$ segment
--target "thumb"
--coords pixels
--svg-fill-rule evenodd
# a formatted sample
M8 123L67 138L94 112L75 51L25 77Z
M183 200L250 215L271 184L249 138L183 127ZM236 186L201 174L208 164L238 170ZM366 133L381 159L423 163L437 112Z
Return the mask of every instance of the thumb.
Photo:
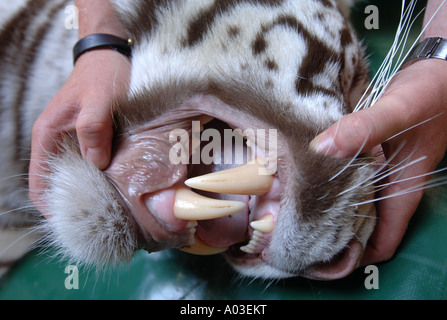
M391 95L382 97L373 107L350 114L342 118L325 131L317 136L310 144L311 148L320 153L335 157L346 158L351 157L359 153L370 150L383 142L413 125L411 122L415 120L410 118L402 102Z
M82 154L86 158L94 163L101 170L106 168L110 161L111 148L113 135L113 122L110 107L105 107L87 105L81 109L76 122L76 130Z

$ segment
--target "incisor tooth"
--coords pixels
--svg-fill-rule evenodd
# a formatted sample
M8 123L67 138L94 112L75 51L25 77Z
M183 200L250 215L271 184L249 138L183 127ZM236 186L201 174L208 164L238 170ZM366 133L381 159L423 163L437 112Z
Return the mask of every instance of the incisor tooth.
M249 163L236 167L192 178L185 181L186 185L192 188L213 192L230 194L251 195L260 195L269 191L273 182L273 177L267 173L266 169L260 161L255 159Z
M174 214L176 218L183 220L206 220L219 218L225 216L230 215L246 207L246 204L240 201L235 201L221 200L205 197L193 192L186 188L182 187L176 190L174 209Z
M240 247L240 250L244 252L249 254L253 254L254 253L256 248L254 246L250 245L245 245L247 246Z
M264 234L272 232L274 227L273 216L271 215L267 215L259 220L250 222L250 226L254 229L254 231L251 238L247 245L240 247L240 250L244 252L249 254L253 254L257 252L259 243L262 238L263 238Z
M229 248L227 247L214 247L209 245L205 243L199 238L195 235L195 243L189 246L186 246L182 248L179 248L179 250L192 254L199 255L211 255L218 254L224 252Z
M271 215L267 215L260 219L261 220L253 221L250 224L250 225L253 229L257 230L263 233L269 233L273 231L274 227L273 216Z

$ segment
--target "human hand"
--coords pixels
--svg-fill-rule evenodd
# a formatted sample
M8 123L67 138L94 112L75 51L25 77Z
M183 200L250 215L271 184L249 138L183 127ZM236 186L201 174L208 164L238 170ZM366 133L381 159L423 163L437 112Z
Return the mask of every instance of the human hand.
M393 255L402 239L408 224L422 197L423 191L407 193L403 192L428 180L429 176L409 180L405 179L432 172L443 157L447 147L447 61L431 59L417 62L403 69L392 81L382 98L370 108L346 116L317 137L311 144L314 149L330 156L349 158L355 155L362 147L362 152L368 151L381 144L385 158L390 160L390 168L402 162L407 163L426 155L426 160L418 162L386 178L387 182L399 181L378 192L376 198L385 198L376 204L378 218L376 227L367 245L361 264L366 265L390 259ZM403 195L392 197L402 191Z
M30 199L39 210L45 215L45 205L39 202L40 197L45 187L45 181L41 178L48 169L47 162L49 155L57 153L58 143L65 132L76 132L80 145L82 155L97 165L99 169L103 169L109 165L113 132L112 108L114 99L127 93L130 76L130 61L124 56L114 51L106 49L90 51L84 54L79 58L69 78L61 89L53 98L50 103L34 124L32 132L32 144L29 177Z

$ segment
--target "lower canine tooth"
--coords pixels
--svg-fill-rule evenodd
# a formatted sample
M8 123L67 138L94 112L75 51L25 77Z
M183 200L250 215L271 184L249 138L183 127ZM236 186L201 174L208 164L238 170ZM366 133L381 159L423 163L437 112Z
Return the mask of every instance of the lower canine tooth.
M217 200L199 195L186 188L180 187L176 192L174 208L174 214L176 218L183 220L205 220L214 219L229 215L239 211L247 205L240 201Z
M186 185L192 188L213 192L230 194L251 195L260 195L269 191L273 182L273 177L267 173L266 169L260 160L256 159L248 163L237 167L208 174L192 178L185 181Z
M227 247L214 247L209 245L205 243L199 238L195 235L195 243L189 246L184 247L179 249L180 250L191 254L202 255L211 255L218 254L224 252L229 248Z
M253 229L257 230L263 233L269 233L273 231L274 225L273 216L271 215L267 215L260 219L261 220L253 221L250 224L250 225Z

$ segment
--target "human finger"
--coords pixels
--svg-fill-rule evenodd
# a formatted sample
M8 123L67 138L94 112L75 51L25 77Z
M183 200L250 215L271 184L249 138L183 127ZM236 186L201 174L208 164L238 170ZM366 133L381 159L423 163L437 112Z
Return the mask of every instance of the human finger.
M314 139L311 143L311 147L318 152L335 157L352 157L358 153L370 150L374 147L404 132L441 115L445 112L444 104L446 100L445 91L445 81L441 81L445 76L445 66L442 61L421 61L404 69L392 80L383 96L371 107L350 114L342 118L329 128Z
M357 154L371 149L391 137L413 125L420 119L408 118L408 112L405 105L393 96L390 95L385 97L378 102L373 107L350 114L342 118L329 128L314 139L311 143L311 147L316 151L329 156L333 156L343 158L351 157Z
M429 180L438 163L442 159L447 143L445 132L445 116L439 116L424 124L412 129L382 145L384 154L389 163L384 169L384 179L377 183L377 188L380 190L376 196L377 222L375 229L368 243L363 259L362 264L369 264L387 260L393 256L399 245L405 233L410 220L416 210L426 188L430 185Z
M76 130L82 155L96 165L102 170L107 166L110 160L111 147L111 143L113 135L113 127L112 112L110 106L109 99L104 99L106 100L95 102L88 102L81 110L76 122Z

